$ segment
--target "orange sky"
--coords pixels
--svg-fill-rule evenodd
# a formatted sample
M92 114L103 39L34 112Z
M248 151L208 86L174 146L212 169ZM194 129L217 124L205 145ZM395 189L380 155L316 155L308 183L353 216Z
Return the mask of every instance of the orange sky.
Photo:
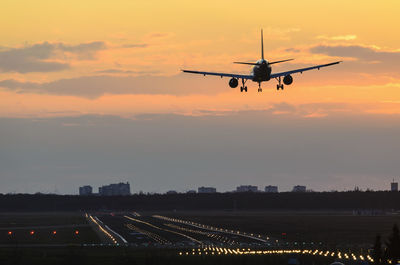
M130 181L136 191L162 192L171 189L183 191L201 186L216 186L219 191L231 190L238 185L279 185L279 190L290 190L294 185L303 184L314 190L365 188L385 189L400 170L398 161L400 98L400 37L398 33L400 1L345 0L261 1L195 1L73 0L65 1L35 0L3 0L1 4L0 31L0 124L2 131L0 154L0 192L52 192L57 184L62 193L76 193L79 186L89 184L95 187L114 182ZM263 93L257 93L257 83L248 82L248 94L229 87L229 78L207 77L180 73L180 69L249 73L250 67L231 63L235 61L257 61L260 57L260 28L264 30L265 57L269 60L296 59L289 62L273 65L272 73L341 60L339 65L293 75L294 82L283 91L276 91L276 80L262 83Z
M302 115L319 116L334 111L393 113L400 113L399 37L397 33L399 1L284 1L254 1L247 3L240 1L130 1L126 0L106 1L29 1L7 0L2 3L0 54L0 117L33 117L88 114L112 114L126 116L144 113L175 113L198 115L204 110L221 111L252 110L267 109L273 104L281 102L297 105L321 103L321 108ZM197 76L182 76L178 71L183 68L213 71L247 73L251 70L247 66L231 64L238 60L256 60L260 58L259 33L260 27L264 29L266 57L271 60L292 58L296 61L275 66L272 71L287 70L342 59L344 64L317 71L294 75L294 83L283 91L275 91L275 80L263 84L264 92L258 95L255 83L249 85L249 93L243 94L237 89L229 89L228 79ZM152 84L140 77L149 75L162 78ZM331 104L342 104L346 109L331 109ZM108 85L104 85L104 79L110 79Z

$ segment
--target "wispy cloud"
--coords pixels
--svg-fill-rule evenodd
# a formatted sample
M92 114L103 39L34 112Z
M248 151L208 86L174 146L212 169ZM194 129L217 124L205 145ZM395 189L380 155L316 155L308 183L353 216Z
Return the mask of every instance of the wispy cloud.
M341 59L345 62L338 68L336 72L341 74L343 79L352 74L356 73L361 76L364 81L360 80L360 84L364 84L366 80L377 83L374 80L385 78L399 79L400 75L398 70L400 66L400 50L395 50L381 49L372 46L358 45L318 45L310 48L309 51L312 54L334 57L334 59Z
M313 53L317 53L324 54L331 56L338 56L343 57L356 58L360 60L368 61L389 62L400 62L400 51L396 51L382 50L371 47L359 45L319 45L314 47L309 50Z
M299 29L301 28L288 28L284 29L280 28L268 27L263 30L263 31L265 38L266 39L270 39L287 40L291 39L291 35L294 33L302 31Z
M347 35L340 35L334 36L320 35L315 38L325 40L342 41L349 41L357 39L357 35L354 35L351 34Z
M143 38L148 39L164 39L169 38L174 36L175 34L171 32L153 32L148 34Z
M229 190L245 181L260 186L270 182L288 188L299 183L305 183L313 188L325 190L331 186L342 189L363 183L373 188L383 188L400 170L398 161L400 116L366 115L359 114L314 118L273 115L268 110L237 112L222 116L214 115L198 117L178 115L163 115L151 114L133 118L124 118L108 115L88 115L39 119L0 119L3 141L0 150L0 167L2 171L2 182L8 185L0 185L0 193L15 189L25 189L34 193L37 186L45 186L56 182L63 187L63 192L75 192L79 183L90 183L97 186L110 180L110 176L127 176L126 181L134 182L137 190L167 189L172 183L174 190L200 186L209 182L220 190ZM344 180L346 184L337 184ZM291 106L280 106L285 109ZM71 186L71 178L75 184Z
M124 48L145 48L149 46L147 43L134 43L132 44L125 44L120 47Z
M156 71L144 71L146 70L141 71L127 70L120 69L116 69L112 68L113 69L109 69L99 70L94 73L107 74L137 74L141 75L156 74L160 72Z
M0 81L0 87L20 93L31 93L61 95L69 95L87 98L97 98L105 94L129 94L152 95L156 94L161 95L179 95L202 94L215 94L230 89L225 85L221 87L221 90L210 89L198 82L195 85L191 76L182 74L172 76L154 76L150 75L130 76L101 75L97 76L86 76L75 78L57 80L52 82L36 83L38 82L23 82L11 79ZM110 69L108 71L114 73L120 72L120 70ZM125 71L121 70L122 74Z
M97 52L106 48L105 42L96 42L84 43L76 45L69 45L62 43L54 43L45 42L18 48L13 48L0 51L0 72L16 72L20 73L39 72L53 72L67 69L71 66L64 59L70 55L76 56L76 59L81 60L93 60L96 53Z

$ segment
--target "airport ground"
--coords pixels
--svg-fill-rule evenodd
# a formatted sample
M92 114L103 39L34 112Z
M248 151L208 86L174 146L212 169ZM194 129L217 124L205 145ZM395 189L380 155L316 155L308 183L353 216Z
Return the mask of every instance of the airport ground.
M314 264L323 264L335 260L344 260L344 264L368 261L370 254L368 249L373 245L375 234L388 235L394 223L399 222L400 216L392 212L387 213L358 215L352 212L290 211L175 211L140 212L128 211L120 212L86 212L0 213L0 264L44 264L48 261L54 261L47 264L80 264L81 260L84 264L201 264L207 260L208 264L246 264L287 263L289 258L294 257L300 261L312 259ZM291 252L295 250L303 252Z
M375 236L379 234L384 238L389 235L394 224L396 223L400 224L400 213L386 212L381 212L377 213L372 211L357 212L349 211L264 211L228 212L215 211L211 212L179 212L170 215L184 219L188 219L214 226L223 226L229 229L238 230L246 230L247 232L254 233L266 234L274 238L288 242L304 242L317 244L322 243L330 248L338 248L342 249L351 248L368 248L373 242Z
M75 247L74 246L63 248L53 247L37 248L1 249L0 254L0 260L2 265L70 265L78 265L82 264L89 265L152 265L202 265L206 264L219 265L236 265L287 264L290 259L296 259L302 264L311 264L318 265L329 264L335 260L329 257L298 255L293 254L277 255L243 255L239 256L235 255L178 255L175 249L134 249L127 247L103 247L89 248Z

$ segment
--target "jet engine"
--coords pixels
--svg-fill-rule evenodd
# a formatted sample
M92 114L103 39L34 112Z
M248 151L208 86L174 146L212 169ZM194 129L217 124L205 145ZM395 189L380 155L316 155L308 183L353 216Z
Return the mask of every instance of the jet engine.
M234 78L231 78L229 82L229 86L232 88L236 88L238 85L238 79Z
M293 79L291 75L287 75L283 78L283 82L285 85L289 85L292 84L293 80Z

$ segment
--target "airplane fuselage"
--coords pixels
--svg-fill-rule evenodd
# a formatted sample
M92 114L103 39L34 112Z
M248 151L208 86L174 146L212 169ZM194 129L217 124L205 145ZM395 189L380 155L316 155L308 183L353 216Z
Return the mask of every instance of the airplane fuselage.
M263 59L259 59L261 60L258 60L252 70L253 77L252 81L257 82L269 81L270 80L271 72L272 71L271 67L267 61Z

